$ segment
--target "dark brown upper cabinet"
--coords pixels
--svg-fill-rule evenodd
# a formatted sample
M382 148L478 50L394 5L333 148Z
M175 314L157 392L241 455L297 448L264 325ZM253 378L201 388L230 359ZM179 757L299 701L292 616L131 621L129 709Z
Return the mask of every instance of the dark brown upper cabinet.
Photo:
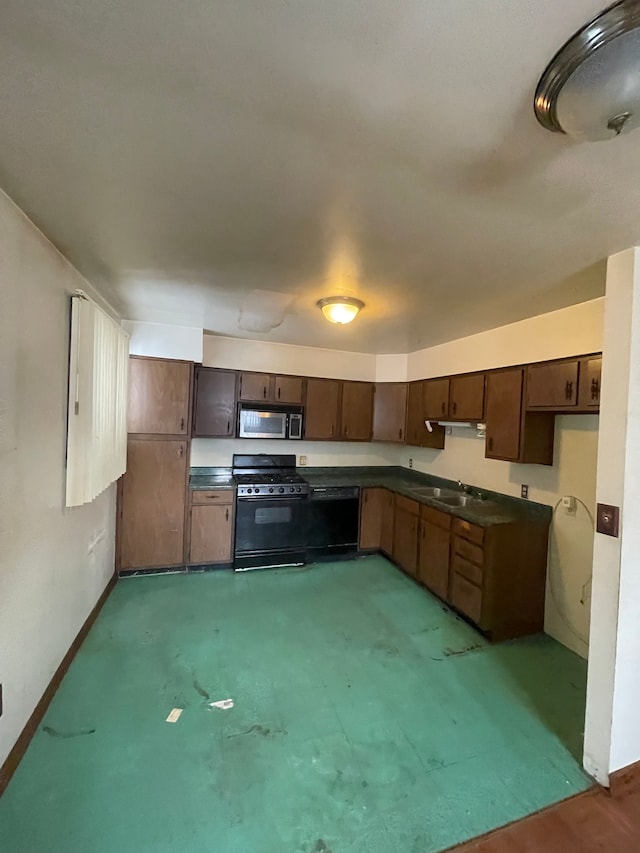
M551 362L529 365L527 369L527 390L526 405L527 409L562 409L576 406L578 401L578 360Z
M198 366L196 370L195 381L193 437L230 437L234 435L235 429L235 409L237 376L235 372Z
M525 368L511 368L488 373L486 379L486 404L485 409L486 431L486 457L514 462L552 465L553 461L554 415L549 412L525 412L524 403Z
M449 381L449 418L453 420L470 421L481 421L484 417L485 374L470 374L451 377Z
M238 399L242 401L277 403L300 405L304 402L304 378L297 376L287 376L253 372L241 372L239 376Z
M602 356L598 356L588 357L580 360L579 375L578 405L581 410L591 410L595 411L599 410L600 402L602 362Z
M408 390L407 413L407 421L405 443L410 446L425 447L436 449L443 449L445 441L445 429L434 424L430 432L425 423L424 389L426 384L424 380L409 383Z
M304 397L304 381L302 377L296 376L285 376L275 375L273 385L274 393L274 402L296 405L302 405Z
M407 383L376 383L374 396L373 441L397 442L402 443L405 435L408 386Z
M372 436L372 428L374 389L373 384L368 382L346 381L342 383L342 394L340 428L340 436L345 440L370 441Z
M449 390L450 382L448 378L443 379L429 379L424 381L424 419L437 421L448 418L449 408Z
M168 435L178 436L187 435L189 430L189 408L193 366L191 362L130 356L129 364L127 431L131 434Z
M309 440L327 440L336 439L340 436L338 431L342 383L338 380L309 378L307 384L306 403L304 421L304 439Z
M241 372L239 376L238 397L241 401L260 401L264 402L273 400L273 385L274 377L270 374L247 372Z

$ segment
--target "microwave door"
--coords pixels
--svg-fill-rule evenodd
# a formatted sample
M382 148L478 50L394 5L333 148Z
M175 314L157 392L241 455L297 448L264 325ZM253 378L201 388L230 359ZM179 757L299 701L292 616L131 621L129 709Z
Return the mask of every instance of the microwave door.
M286 438L286 431L287 423L286 414L279 412L274 412L250 410L242 410L240 416L240 437L249 438L282 439Z

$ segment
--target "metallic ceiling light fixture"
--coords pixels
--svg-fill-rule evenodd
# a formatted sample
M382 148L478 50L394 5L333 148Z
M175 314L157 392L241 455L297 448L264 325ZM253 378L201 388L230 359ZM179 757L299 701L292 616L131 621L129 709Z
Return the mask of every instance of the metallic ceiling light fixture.
M321 309L326 319L335 324L348 324L353 320L364 306L364 302L356 298L343 296L334 296L321 299L317 302L317 306Z
M537 119L547 130L566 134L578 140L598 141L609 139L630 131L640 125L640 0L618 0L571 37L557 53L541 77L535 93L534 108Z

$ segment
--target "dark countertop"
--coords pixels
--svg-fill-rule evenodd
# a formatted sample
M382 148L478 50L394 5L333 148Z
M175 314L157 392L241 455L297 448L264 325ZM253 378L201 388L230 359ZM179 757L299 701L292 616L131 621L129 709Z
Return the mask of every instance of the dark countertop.
M553 509L546 505L505 495L488 490L470 486L468 491L474 496L481 495L485 500L465 507L451 506L441 503L438 499L418 494L414 490L430 486L451 489L460 492L457 482L397 466L361 466L349 467L297 468L298 473L313 487L349 486L370 487L383 487L403 495L422 504L427 505L482 527L517 521L526 521L550 524ZM195 467L190 470L190 489L234 489L235 485L231 476L231 468Z
M190 469L189 486L192 490L228 489L231 490L235 489L235 484L232 478L230 467L193 467Z
M431 497L426 497L415 492L416 488L432 486L460 491L457 482L397 466L371 467L301 468L297 471L314 487L344 486L385 487L420 503L448 513L482 527L517 521L527 521L550 524L553 509L549 506L497 493L489 490L470 486L469 491L472 496L481 495L485 500L466 507L448 506Z

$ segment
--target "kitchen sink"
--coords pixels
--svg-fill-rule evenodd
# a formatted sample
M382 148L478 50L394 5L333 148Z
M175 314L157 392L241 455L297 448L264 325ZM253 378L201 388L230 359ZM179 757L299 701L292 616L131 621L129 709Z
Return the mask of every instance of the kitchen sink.
M470 504L481 504L482 500L473 496L464 494L453 495L438 497L438 501L452 507L464 507Z
M412 488L411 491L418 496L423 497L441 499L447 497L454 497L460 495L454 490L445 488L433 487L420 487L416 488Z

